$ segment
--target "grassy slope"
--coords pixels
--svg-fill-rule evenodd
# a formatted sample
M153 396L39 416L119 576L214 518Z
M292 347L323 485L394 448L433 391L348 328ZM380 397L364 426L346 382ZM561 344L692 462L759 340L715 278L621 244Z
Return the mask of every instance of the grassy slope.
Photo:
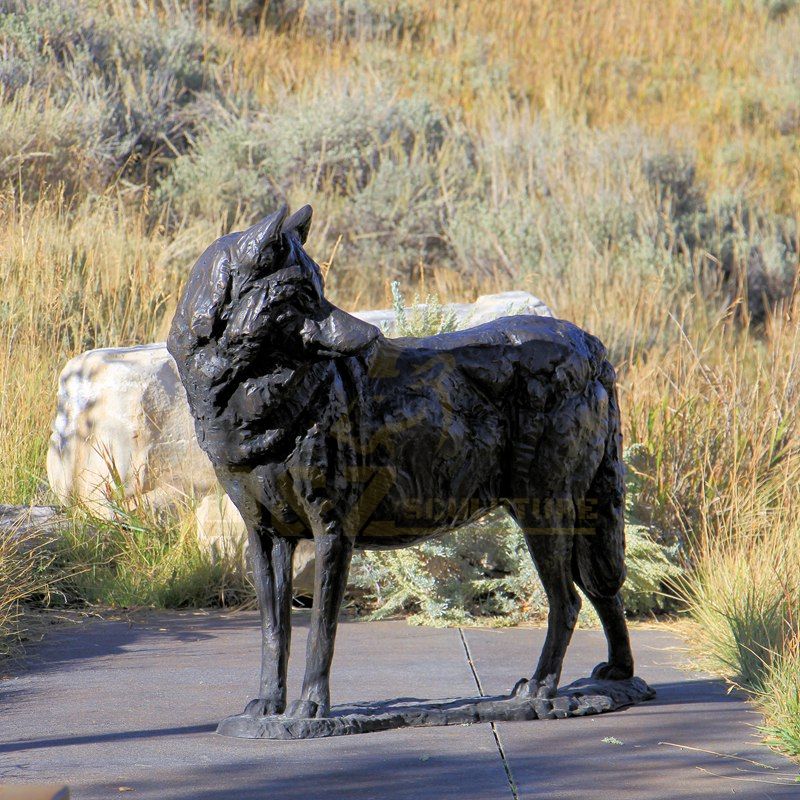
M797 258L791 223L800 202L800 61L800 8L758 0L671 0L645 5L628 0L459 2L435 4L346 2L352 17L319 14L311 1L280 30L266 17L191 14L183 2L116 3L19 6L4 22L0 146L0 497L7 503L40 497L44 454L58 371L66 358L89 347L154 340L161 334L188 265L206 242L233 224L242 224L284 194L295 204L311 199L320 218L312 240L322 262L338 247L329 278L331 293L346 307L387 304L389 279L457 301L485 290L526 287L605 340L619 368L627 441L641 443L639 517L688 542L699 567L687 588L719 669L773 698L765 707L791 752L800 746L787 723L792 709L776 706L769 681L789 681L796 693L800 552L792 513L800 504L800 440L796 420L800 382L794 286ZM753 673L746 661L751 650L769 667ZM769 628L761 617L773 605L779 621ZM718 263L735 275L722 286ZM761 294L780 301L765 312Z

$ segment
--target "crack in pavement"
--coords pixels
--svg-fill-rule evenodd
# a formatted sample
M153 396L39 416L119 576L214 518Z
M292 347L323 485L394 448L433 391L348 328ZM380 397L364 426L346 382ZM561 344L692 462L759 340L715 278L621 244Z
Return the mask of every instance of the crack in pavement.
M518 789L497 728L496 723L491 722L490 725L497 749L504 768L513 800L520 800ZM459 634L465 654L466 659L472 673L476 686L481 697L485 697L486 695L472 657L468 643L462 628L458 627Z

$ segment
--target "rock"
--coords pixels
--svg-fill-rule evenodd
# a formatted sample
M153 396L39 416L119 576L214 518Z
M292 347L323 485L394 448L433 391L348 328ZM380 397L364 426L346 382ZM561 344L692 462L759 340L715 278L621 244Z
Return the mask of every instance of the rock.
M247 540L247 530L239 512L223 492L214 492L201 500L196 509L197 527L197 537L202 549L211 554L214 561L221 558L242 559L243 565Z
M0 504L0 540L10 540L16 542L16 546L22 552L37 549L41 547L50 548L59 533L70 524L68 518L57 508L50 506L28 506L6 505Z
M126 498L141 496L156 508L168 505L185 496L204 496L216 488L217 482L211 463L198 445L190 412L174 364L163 343L140 346L91 350L70 360L60 375L56 418L53 423L47 458L47 473L51 488L63 505L77 499L98 516L110 518L114 512L109 500L116 494Z
M246 562L247 532L243 519L234 505L224 493L217 491L207 496L199 503L196 511L198 540L202 548L211 554L212 560L225 557L237 560L242 570L249 568ZM296 547L293 562L293 590L296 595L313 596L314 572L314 549L313 542L309 540L301 540Z
M473 303L447 304L446 309L454 313L459 328L473 327L504 316L524 314L553 317L553 312L542 300L527 292L521 290L481 296ZM395 311L390 309L354 312L354 315L382 329L386 335L393 335L395 331Z
M520 291L514 291L488 295L482 295L472 304L454 304L453 308L459 321L459 327L473 327L506 316L528 314L550 317L554 316L552 310L541 300L528 292Z

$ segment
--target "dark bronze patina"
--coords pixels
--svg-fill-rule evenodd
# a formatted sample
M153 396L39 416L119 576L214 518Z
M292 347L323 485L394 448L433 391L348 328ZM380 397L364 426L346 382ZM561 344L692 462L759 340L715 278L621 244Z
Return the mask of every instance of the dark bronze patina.
M633 662L620 591L625 576L621 434L614 371L599 340L569 322L537 316L511 316L469 330L416 339L388 339L377 329L326 301L320 268L303 250L312 217L308 205L289 217L285 207L243 232L223 236L205 251L193 268L172 325L168 345L184 384L202 448L210 457L221 483L245 519L262 623L262 667L260 696L249 703L244 718L321 719L330 713L329 678L338 616L354 548L400 547L415 544L503 505L521 525L549 600L548 633L537 667L530 680L521 680L508 698L553 699L580 605L576 585L582 588L597 610L608 640L608 658L592 672L598 682L625 681L633 677ZM302 695L287 708L286 676L290 642L291 568L293 549L300 538L314 538L316 555L314 600Z

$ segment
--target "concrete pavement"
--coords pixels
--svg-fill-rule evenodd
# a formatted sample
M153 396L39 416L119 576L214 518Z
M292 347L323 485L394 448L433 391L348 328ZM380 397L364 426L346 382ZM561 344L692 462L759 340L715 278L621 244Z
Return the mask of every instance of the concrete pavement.
M668 630L636 629L633 634L638 674L658 690L658 699L622 712L589 718L396 731L302 742L232 740L213 734L218 719L240 710L255 691L259 657L255 613L188 612L148 615L134 621L93 621L57 628L0 687L0 782L67 782L78 800L115 797L244 800L309 800L339 798L350 800L572 798L591 800L648 800L652 798L799 798L798 767L760 746L754 728L759 716L719 681L681 668L685 661L682 640ZM427 698L477 695L476 678L485 694L507 692L518 678L531 672L545 633L540 629L435 629L410 627L403 622L341 622L331 685L334 703L407 696ZM602 633L578 630L568 655L563 682L583 676L605 655ZM290 671L290 696L299 690L308 613L297 612L294 619L294 651Z

